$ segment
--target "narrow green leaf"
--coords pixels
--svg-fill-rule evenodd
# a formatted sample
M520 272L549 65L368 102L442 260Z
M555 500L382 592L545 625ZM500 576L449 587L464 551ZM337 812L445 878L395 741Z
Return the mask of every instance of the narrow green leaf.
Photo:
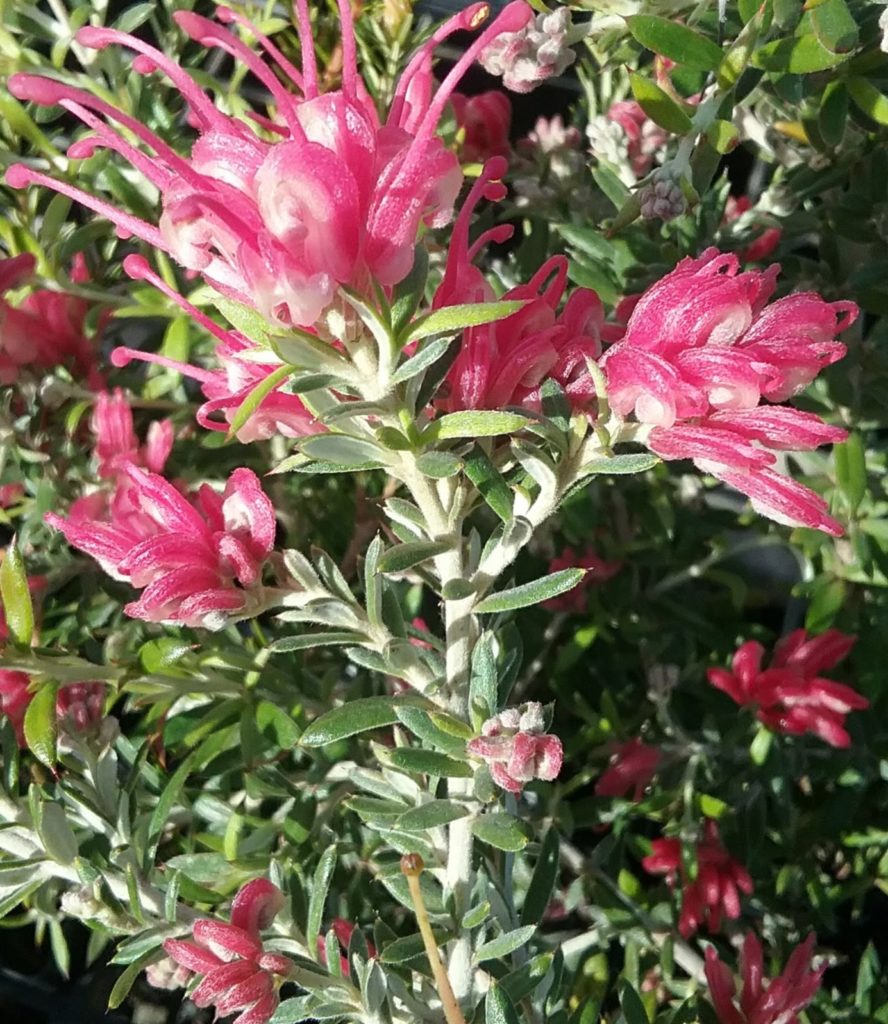
M626 18L631 34L641 45L654 52L694 70L713 71L718 68L725 53L718 44L675 20L651 15L636 15Z
M367 638L358 633L348 632L320 632L284 637L274 641L268 646L268 650L274 653L283 653L328 646L360 644L366 642Z
M473 774L472 768L466 763L455 759L439 752L416 748L400 747L390 751L387 755L387 759L392 766L414 773L431 775L437 777L453 777L470 778Z
M888 125L888 97L865 79L857 76L847 79L846 84L847 90L854 102L867 116L880 125Z
M520 1019L511 1001L500 985L492 982L485 999L485 1024L521 1024Z
M122 1005L134 983L150 963L160 959L163 954L158 937L156 946L128 965L117 979L108 997L108 1009L113 1010Z
M391 574L403 572L419 564L446 552L451 549L452 543L448 541L417 541L400 544L388 549L378 560L377 571L384 574Z
M642 999L631 984L623 980L619 997L625 1024L649 1024L649 1018Z
M345 466L362 466L370 464L383 464L385 457L383 450L369 440L332 432L311 437L301 442L299 450L313 459Z
M515 817L504 812L494 812L481 815L472 822L472 831L477 838L491 846L509 852L518 852L526 846L528 839L522 823Z
M423 346L417 353L401 364L392 377L392 384L398 384L408 380L427 369L443 356L455 341L453 337L435 339Z
M467 410L444 415L431 423L424 433L426 441L460 438L490 437L515 432L527 426L529 419L527 415L503 411L481 411Z
M0 563L0 594L8 630L14 641L20 645L27 646L31 644L34 625L33 609L25 564L14 536Z
M306 931L306 945L310 954L314 959L318 959L317 944L323 918L327 895L335 866L337 857L337 850L335 846L330 846L323 853L316 868L311 889L307 918Z
M400 336L422 301L428 276L429 262L427 251L423 245L416 245L414 252L414 263L408 276L396 286L392 297L391 312L392 330L396 337Z
M51 769L56 763L57 725L56 700L58 685L52 681L44 681L32 699L25 713L24 722L24 734L27 745L37 759Z
M536 929L536 925L526 925L502 934L480 945L475 953L474 960L479 964L488 960L499 959L507 956L527 943L532 936Z
M73 831L67 819L65 811L61 805L53 802L48 802L43 805L40 817L38 832L48 856L58 863L68 866L74 862L78 854L78 845Z
M818 40L826 49L838 53L845 53L857 47L859 32L857 23L849 10L845 0L823 0L810 10L811 25Z
M485 631L477 641L472 653L470 683L470 705L473 709L478 708L483 720L493 716L498 710L498 675L494 648L495 636L489 631Z
M380 959L383 963L392 964L401 964L425 955L425 947L421 934L415 934L393 940L383 948ZM442 930L432 930L438 944L444 944L448 938L447 934Z
M433 800L423 805L414 808L400 815L393 824L395 828L405 831L423 831L445 825L451 822L467 816L470 812L464 805L448 800Z
M631 73L630 82L634 97L649 118L668 131L677 135L689 134L693 127L690 117L664 90L651 80L637 73Z
M538 859L523 903L520 919L522 925L536 924L540 922L547 908L558 876L560 843L559 835L555 827L550 827L543 838Z
M403 343L406 343L436 334L457 333L467 328L481 325L501 320L519 311L525 304L524 300L505 300L485 303L460 304L440 308L411 323Z
M433 479L444 479L452 476L459 472L464 466L464 461L449 452L429 451L422 454L416 461L416 467L424 475Z
M465 930L470 931L478 927L486 921L491 912L491 905L489 901L485 900L470 909L463 917L461 921L461 927Z
M848 120L849 92L844 82L834 81L827 84L823 92L817 123L820 134L827 146L835 147L839 146L843 139Z
M446 753L463 754L465 750L465 736L458 736L441 728L437 723L442 721L462 725L445 715L434 715L418 707L400 706L396 709L399 721L425 743L438 748ZM473 733L466 727L470 738Z
M845 442L834 447L836 480L851 513L856 511L867 492L867 476L864 445L859 433L851 433Z
M396 709L398 704L415 702L417 698L380 696L352 700L322 715L310 724L300 738L300 745L310 747L323 746L362 732L395 724L398 720Z
M512 493L501 474L481 447L476 445L465 459L465 474L478 489L487 504L503 522L509 521L513 515Z
M825 48L813 34L782 39L767 43L754 52L751 59L752 64L765 70L779 73L808 74L826 70L839 64L846 60L848 55L835 53Z
M234 437L241 429L270 393L283 381L294 372L294 368L288 365L283 365L272 371L251 390L238 407L229 426L227 434L228 438Z
M651 453L632 453L594 459L581 467L578 477L594 474L627 475L647 471L660 462L659 458Z
M476 614L487 614L510 611L530 606L560 595L572 589L584 578L586 571L578 567L559 571L525 584L495 593L482 600L475 608Z

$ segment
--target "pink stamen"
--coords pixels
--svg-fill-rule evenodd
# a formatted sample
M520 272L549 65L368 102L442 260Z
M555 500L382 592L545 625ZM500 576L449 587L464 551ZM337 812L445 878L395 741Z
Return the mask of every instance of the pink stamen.
M232 339L231 333L226 331L174 289L169 286L151 267L145 258L135 254L131 254L124 259L123 264L124 271L134 280L142 280L151 284L219 340L225 343L230 343Z
M204 371L185 363L154 353L143 352L124 346L119 346L112 351L110 358L113 366L121 369L134 360L156 364L178 372L185 376L203 383L210 383L215 379L215 375L208 371Z
M346 96L353 100L357 100L357 60L355 31L351 7L351 0L338 0L341 24L341 36L343 57L342 78L342 89Z
M293 134L299 138L305 138L296 116L296 110L293 98L283 87L277 78L257 55L228 30L206 18L189 11L178 11L172 16L180 28L193 39L205 46L216 46L242 62L250 71L271 93Z
M296 0L295 4L297 25L302 61L303 71L304 95L306 99L312 99L318 96L318 76L316 55L307 0Z
M6 183L13 188L20 189L32 184L41 185L68 197L110 220L116 226L119 237L124 238L135 236L166 253L172 255L169 247L156 227L140 219L115 208L111 205L73 186L33 170L22 164L14 164L8 168L5 177Z
M275 44L254 25L249 19L227 7L219 6L216 12L217 17L224 23L235 23L249 30L259 42L263 48L299 90L303 92L303 76Z

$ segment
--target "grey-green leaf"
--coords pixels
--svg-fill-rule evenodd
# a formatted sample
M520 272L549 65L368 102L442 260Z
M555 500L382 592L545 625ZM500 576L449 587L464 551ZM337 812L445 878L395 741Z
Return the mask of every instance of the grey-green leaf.
M586 570L579 568L573 568L559 571L540 578L534 581L501 591L491 595L480 602L474 610L479 614L486 614L510 611L530 606L555 597L570 590L578 584L585 576Z
M300 745L311 747L320 747L362 732L395 724L398 720L396 709L398 703L413 703L416 698L381 696L352 700L322 715L310 724L301 737Z
M489 960L498 959L507 956L527 943L532 936L536 929L536 925L527 925L504 933L480 945L476 951L474 959L477 964Z

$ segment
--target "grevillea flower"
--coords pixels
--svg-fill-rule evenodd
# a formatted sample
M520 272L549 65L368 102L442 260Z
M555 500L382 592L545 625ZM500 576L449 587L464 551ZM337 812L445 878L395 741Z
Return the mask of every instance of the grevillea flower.
M490 74L501 77L506 88L518 93L528 93L553 76L561 75L575 61L575 54L571 47L573 40L571 14L568 7L560 7L555 11L538 15L534 21L514 30L504 30L481 51L480 62Z
M661 761L661 754L658 748L647 745L639 738L635 737L617 746L610 758L609 768L600 776L595 786L595 793L602 797L627 797L631 790L633 801L639 801L655 774Z
M229 297L248 305L279 325L313 325L331 305L341 284L366 292L372 279L389 288L409 274L420 225L442 226L448 222L463 179L458 160L434 134L449 98L476 56L502 32L519 31L533 19L525 0L513 0L474 42L434 91L433 48L457 30L476 29L490 12L487 3L475 3L440 27L417 52L398 81L386 119L382 121L358 73L356 45L350 0L338 0L342 32L342 85L338 90L321 94L308 0L296 0L296 18L303 63L300 73L275 45L239 14L219 6L215 22L188 10L173 14L183 32L201 45L225 51L262 83L275 107L274 120L258 115L250 122L223 114L183 67L141 39L111 28L83 27L76 35L80 46L99 49L118 44L138 54L131 67L136 74L163 73L183 96L198 136L188 156L181 156L137 120L88 92L26 73L11 76L8 88L18 99L59 106L80 118L94 133L73 143L68 154L82 160L101 146L119 152L160 191L163 212L157 226L121 211L105 201L19 164L9 169L6 180L14 187L43 183L109 218L123 236L134 236L167 253ZM265 54L261 57L225 25L235 23L251 33Z
M819 674L834 667L854 646L857 638L832 629L813 637L802 628L785 636L777 645L768 669L761 668L765 649L756 641L747 641L734 653L731 671L712 667L707 673L710 684L727 693L738 705L756 708L757 718L772 730L793 735L813 733L834 747L847 748L852 741L843 724L849 711L869 708L869 701L847 685L823 677Z
M748 932L744 940L740 957L740 971L742 983L738 1006L736 1000L736 983L728 966L722 962L713 946L707 947L705 955L705 972L711 998L720 1024L799 1024L799 1014L813 999L820 987L826 962L815 968L812 962L815 940L813 933L793 951L782 974L769 982L765 982L762 947L754 933Z
M749 263L762 262L771 256L780 243L782 236L782 229L772 226L766 228L744 247L738 250L738 254L743 262ZM724 213L724 223L728 224L737 220L745 214L753 210L753 204L747 195L737 197L729 196Z
M25 489L23 484L19 483L8 484L0 485L0 508L5 509L9 508L19 503L25 494Z
M504 319L464 331L460 351L450 371L439 400L444 410L494 409L513 404L539 407L539 385L548 377L560 382L572 403L582 406L593 397L593 388L587 370L586 357L596 358L601 350L600 334L604 319L603 308L597 295L589 289L576 289L558 311L567 286L568 260L556 255L544 263L528 283L509 290L501 299L524 302L522 309ZM490 230L469 245L469 224L473 209L483 195L490 199L500 198L504 192L496 180L505 172L506 163L501 157L489 160L461 210L453 230L444 276L433 301L435 308L451 304L494 300L489 284L472 262L479 249L490 240L503 241L513 230L507 224Z
M196 921L192 929L193 940L167 939L163 944L165 951L174 962L203 978L189 995L197 1007L214 1006L219 1018L240 1011L233 1024L263 1024L271 1018L279 1003L278 982L288 975L293 965L290 959L280 954L265 951L259 932L269 926L285 901L282 892L266 879L255 879L242 887L234 898L229 923L208 919Z
M780 404L806 387L823 368L844 356L846 347L834 337L851 324L859 312L854 302L826 302L815 293L796 293L770 303L779 267L740 273L738 257L709 248L698 259L686 259L642 295L631 312L623 340L610 348L602 359L611 407L622 417L633 415L646 429L646 445L664 460L691 458L697 467L748 495L757 511L785 524L810 526L838 536L842 531L819 496L774 470L774 450L806 450L845 439L845 430L825 424L818 416L781 405L761 405L762 401Z
M696 878L691 879L686 875L682 860L680 840L673 838L653 840L652 853L641 862L649 873L666 875L669 884L674 885L678 876L682 878L682 906L679 919L679 932L686 938L693 934L705 923L710 933L718 932L723 918L736 919L740 914L740 892L750 896L753 890L753 882L745 867L732 857L721 843L716 822L710 818L704 822L703 836L696 846L695 854L697 866Z
M650 119L638 103L632 99L613 103L607 111L605 117L622 129L626 140L627 157L635 177L639 179L645 176L651 169L655 161L662 158L669 136L666 131Z
M563 759L562 742L556 735L545 733L543 706L537 702L529 702L517 708L510 708L484 722L480 736L469 741L466 748L469 754L478 757L488 764L493 782L510 793L520 793L526 783L534 779L551 781L558 777Z
M164 282L141 256L130 255L124 261L124 268L133 279L148 281L183 309L218 340L214 355L221 365L219 369L211 370L195 367L166 357L121 346L112 351L111 360L116 367L123 367L133 360L155 363L176 371L198 381L207 400L198 409L196 417L203 428L226 432L246 398L282 365L269 350L267 360L259 361L255 358L260 350L239 332L223 329ZM239 441L246 443L275 436L300 437L325 430L296 395L287 393L283 380L268 391L235 433Z
M572 547L567 547L557 556L550 561L548 571L552 573L569 568L582 568L587 570L586 574L576 586L566 593L543 602L543 607L551 611L558 611L570 613L580 613L586 609L586 596L585 592L588 587L601 585L618 573L622 566L622 562L602 559L592 548L587 548L581 553L577 553Z
M3 294L26 283L33 273L36 265L34 257L25 254L0 261L0 384L14 383L22 368L28 366L43 370L63 365L91 386L101 385L95 365L95 341L86 337L85 324L89 303L77 296L41 288L32 292L15 307L3 300ZM81 283L89 278L84 259L80 254L75 261L71 276L73 281Z
M0 714L4 715L10 722L15 732L19 746L25 747L24 726L24 717L33 695L28 690L30 678L26 673L4 669L0 669Z
M122 468L113 497L108 502L103 495L91 495L73 504L67 519L48 513L45 520L64 534L69 543L95 558L108 574L144 591L138 600L125 606L125 613L143 620L219 629L231 618L250 614L260 600L262 568L274 545L275 511L252 470L243 468L233 471L221 495L208 485L200 487L194 504L165 479L130 463Z
M94 454L97 460L99 477L115 477L126 463L142 466L154 473L162 472L173 445L173 426L170 420L156 421L150 425L144 446L140 446L134 427L132 410L121 389L117 387L112 394L104 390L97 397L90 423L91 429L95 437Z
M85 734L102 723L104 716L105 686L100 683L77 683L59 687L56 699L56 712L59 723L68 733ZM30 676L23 672L0 669L0 713L8 718L14 728L19 746L25 748L24 722L25 714L34 694L29 690Z
M510 148L509 137L512 115L511 101L502 91L494 90L471 96L454 93L451 98L458 126L464 134L460 150L461 158L467 162L483 162L494 156L507 156Z

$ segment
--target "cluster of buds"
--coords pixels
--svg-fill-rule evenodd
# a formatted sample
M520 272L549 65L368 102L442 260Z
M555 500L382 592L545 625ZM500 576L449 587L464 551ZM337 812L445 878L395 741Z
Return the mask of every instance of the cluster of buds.
M654 163L663 157L668 139L668 134L648 116L635 100L623 100L612 103L605 114L591 117L586 129L590 150L593 157L605 160L612 165L626 186L632 186L650 171Z
M575 40L570 11L567 7L559 7L555 11L538 15L534 22L515 32L504 32L494 39L480 54L480 63L491 74L502 78L506 88L518 93L528 93L548 79L562 74L575 61L575 54L571 47Z
M556 736L546 732L544 708L539 702L529 702L517 708L510 708L482 723L481 736L473 738L467 745L468 753L481 759L488 765L493 781L507 792L520 793L525 784L535 779L552 782L559 774L563 759L562 741Z
M566 125L559 114L551 118L539 117L531 131L516 144L517 155L512 183L515 194L515 202L518 207L531 210L539 217L551 211L554 217L560 205L567 205L572 212L581 213L589 209L593 203L594 193L590 187L585 155L582 148L582 136L576 127Z
M265 951L260 932L269 927L284 902L283 892L266 879L255 879L241 888L232 902L230 923L207 919L195 921L192 931L193 941L167 938L163 945L168 957L183 969L204 977L189 995L197 1007L214 1006L218 1017L241 1011L233 1024L264 1024L272 1017L279 1003L278 989L280 980L287 977L293 965L290 959L280 954Z
M107 692L104 684L95 682L69 684L59 688L56 698L56 714L60 731L65 738L98 736L103 744L114 740L117 732L117 720L103 716ZM18 743L23 748L26 744L24 729L25 715L34 695L30 687L30 676L24 672L0 669L0 713L9 720L15 732Z
M704 823L702 839L696 845L695 856L698 871L693 879L688 877L683 864L681 842L676 837L652 841L652 854L642 860L643 867L650 873L665 875L669 884L674 886L678 877L682 877L682 906L679 919L679 932L686 938L692 935L705 923L710 932L715 933L720 929L723 917L736 920L740 914L740 892L750 896L753 890L753 882L746 868L731 856L721 842L716 822L709 818Z
M777 645L768 668L762 668L764 648L754 640L745 643L734 653L731 671L716 667L708 670L709 683L728 694L739 706L755 708L758 719L771 730L792 735L815 734L834 747L847 748L851 741L845 726L845 718L850 711L868 709L869 701L847 685L821 677L820 673L831 669L847 655L856 642L856 637L831 629L818 636L811 636L802 628L785 636Z
M640 210L642 217L649 220L656 219L669 221L683 214L686 208L686 203L680 182L670 174L656 171L650 182L644 186L639 194Z

